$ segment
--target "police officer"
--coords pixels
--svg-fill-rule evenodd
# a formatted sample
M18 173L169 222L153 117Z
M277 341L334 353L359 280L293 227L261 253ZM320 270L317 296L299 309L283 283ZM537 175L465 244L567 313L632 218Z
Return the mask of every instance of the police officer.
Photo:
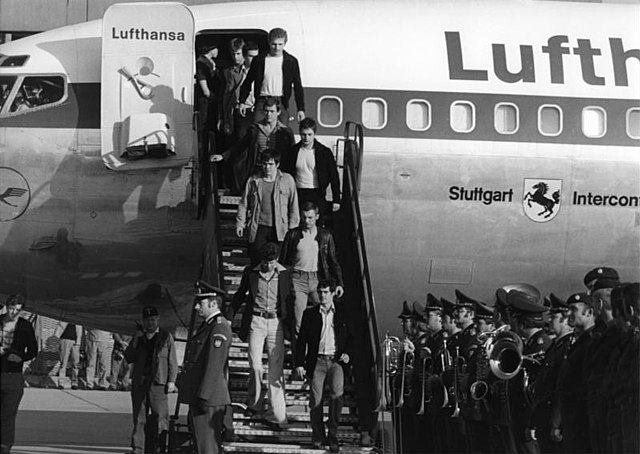
M225 291L200 281L196 295L195 309L204 320L198 329L189 340L185 357L183 373L180 378L179 389L180 402L188 404L193 427L195 443L199 454L215 454L219 453L224 417L226 408L231 402L227 384L228 353L232 338L231 324L222 316L221 310L224 300Z
M557 392L558 375L569 346L574 341L573 329L569 324L569 308L565 301L551 293L548 298L549 304L549 327L555 337L546 352L540 369L536 377L533 394L534 398L533 421L539 446L542 453L564 453L560 427L560 405Z
M617 271L613 268L607 267L601 266L603 267L598 267L591 270L586 274L583 280L584 284L587 289L589 294L593 292L593 287L598 280L606 280L619 281L619 275Z
M569 323L574 327L576 339L569 347L561 367L558 383L558 395L560 403L560 412L559 435L563 437L565 452L588 453L592 452L589 438L586 434L589 422L588 417L588 394L586 376L584 368L585 360L590 344L593 340L592 336L595 323L595 317L594 304L591 296L585 293L577 293L570 296L567 301L570 308Z
M544 330L545 319L543 314L547 311L547 307L539 303L538 299L518 290L512 290L507 295L507 302L514 313L517 333L523 340L523 362L521 371L509 383L509 394L512 419L512 429L517 451L521 453L540 453L532 423L532 409L530 405L531 396L530 392L531 388L525 385L525 376L528 375L532 381L540 366L543 354L552 342Z

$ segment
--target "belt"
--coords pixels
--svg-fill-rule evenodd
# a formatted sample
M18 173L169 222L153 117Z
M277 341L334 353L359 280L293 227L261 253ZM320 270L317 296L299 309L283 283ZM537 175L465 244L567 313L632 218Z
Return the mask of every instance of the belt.
M252 315L268 319L274 319L278 317L278 316L277 312L273 312L261 310L254 310Z
M332 360L334 360L335 356L335 354L330 354L332 355L326 354L319 354L317 355L319 359Z

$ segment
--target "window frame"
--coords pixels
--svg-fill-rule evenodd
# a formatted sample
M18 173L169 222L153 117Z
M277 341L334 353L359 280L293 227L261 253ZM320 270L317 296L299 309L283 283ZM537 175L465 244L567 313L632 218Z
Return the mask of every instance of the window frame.
M538 107L537 118L537 127L538 131L542 136L549 137L557 137L563 133L564 127L564 114L561 106L554 104L543 104ZM554 108L559 112L560 116L560 127L558 132L554 134L551 134L543 132L541 126L541 111L546 107L550 107Z
M505 135L513 135L518 133L520 126L520 113L518 105L514 103L508 102L497 102L494 107L494 129L498 134ZM497 109L502 106L506 106L515 108L516 119L515 117L515 129L511 132L504 132L499 130L496 123L497 119Z
M40 74L19 74L12 90L7 99L7 101L0 112L0 117L5 118L14 117L44 110L58 106L67 101L69 96L69 84L66 74L60 73L44 73ZM33 78L36 77L44 78L49 77L58 77L62 78L63 84L63 94L61 98L54 102L41 105L22 111L11 112L10 108L15 100L15 96L26 78ZM8 76L12 76L12 74L7 74Z
M431 103L427 100L418 98L414 98L407 101L405 108L405 123L409 130L419 132L423 132L429 130L432 124L432 112L433 112ZM414 103L426 105L428 109L428 123L426 127L422 128L412 128L409 124L409 104Z
M464 134L468 134L474 131L476 127L476 108L474 103L470 101L466 100L455 100L450 104L449 115L449 126L454 132ZM471 127L467 130L459 130L455 128L452 121L453 117L453 113L452 111L454 107L459 104L471 106L471 118L472 122Z
M581 132L585 137L595 139L604 137L607 133L607 113L605 109L601 106L589 105L591 106L586 106L582 109L581 114ZM598 111L600 111L603 115L603 121L604 119L603 127L604 125L602 134L598 135L590 135L586 134L584 126L585 126L584 115L588 109L592 109Z
M628 137L634 140L640 140L640 135L636 136L632 135L629 127L630 125L629 117L632 112L638 112L639 116L640 114L640 107L632 107L628 108L625 114L625 127L626 133Z
M363 127L370 130L380 130L384 129L387 125L388 121L388 104L386 100L380 97L368 97L362 100L361 107L361 118ZM370 101L380 101L384 108L383 112L384 120L381 126L377 127L370 127L365 125L364 118L364 109L365 103Z
M335 128L341 126L343 122L344 116L344 104L342 100L339 96L335 95L323 95L318 99L317 104L317 121L320 126L327 128ZM339 112L339 120L337 124L333 125L328 125L323 123L321 117L322 119L321 112L321 102L326 99L334 99L338 101L340 109Z

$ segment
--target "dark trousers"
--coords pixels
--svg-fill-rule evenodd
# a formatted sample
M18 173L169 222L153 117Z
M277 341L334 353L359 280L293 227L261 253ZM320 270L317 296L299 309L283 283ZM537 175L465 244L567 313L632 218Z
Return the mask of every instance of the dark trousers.
M255 266L262 260L262 249L265 244L269 242L275 243L279 245L275 228L276 227L259 225L257 229L256 235L253 243L249 243L249 254L251 262L251 265Z
M344 373L341 365L332 359L319 357L314 370L311 386L310 405L311 409L310 414L313 441L323 441L325 437L325 427L323 419L323 402L322 400L325 381L329 384L330 395L329 412L327 424L328 432L328 438L337 440L338 427L340 422L340 417L343 404L343 397Z
M220 444L222 440L222 434L223 422L225 417L226 405L216 406L209 406L204 408L200 408L192 405L190 408L190 415L193 427L193 432L198 454L218 454L220 449Z
M146 384L132 389L131 393L133 412L133 428L131 438L131 446L133 451L137 453L155 452L157 445L164 447L169 428L168 407L168 402L165 385Z
M561 412L563 427L563 441L566 453L576 453L585 454L592 453L589 435L586 432L589 426L586 401L584 402L561 402Z
M24 379L22 373L18 372L16 373L2 373L0 377L0 422L1 426L0 435L0 444L2 447L2 452L9 452L14 443L15 435L15 422L19 405L24 393Z

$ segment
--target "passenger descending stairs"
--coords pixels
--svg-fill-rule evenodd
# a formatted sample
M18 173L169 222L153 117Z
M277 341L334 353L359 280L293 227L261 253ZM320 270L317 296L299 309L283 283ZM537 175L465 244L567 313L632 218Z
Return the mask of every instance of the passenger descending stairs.
M246 401L249 370L247 351L247 345L234 335L234 340L229 355L229 388L234 406L234 419L235 441L223 443L223 453L305 453L312 454L329 452L328 445L321 449L314 449L311 443L311 434L308 384L291 377L292 364L290 344L286 343L285 373L287 414L289 423L286 428L275 430L261 421L258 417L246 417L243 405ZM222 257L224 272L223 278L225 289L229 296L229 302L239 285L244 267L249 264L246 239L235 237L235 218L239 197L230 196L221 191L219 195L219 207ZM375 452L375 448L359 448L359 436L353 391L353 387L345 382L345 401L339 435L342 453L366 453ZM239 328L243 308L241 308L232 322L235 333ZM266 383L267 358L265 353L263 359L264 378ZM325 402L325 420L328 411L327 402Z

